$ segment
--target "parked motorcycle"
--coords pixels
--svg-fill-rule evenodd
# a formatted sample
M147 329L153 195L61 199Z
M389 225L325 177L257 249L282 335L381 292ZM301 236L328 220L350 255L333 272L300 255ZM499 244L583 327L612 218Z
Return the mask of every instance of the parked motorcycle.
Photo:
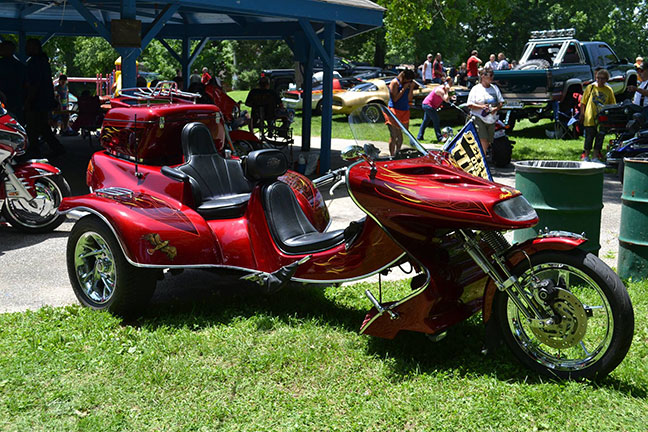
M8 223L16 229L27 232L38 233L52 231L64 221L65 215L58 213L58 208L64 197L70 196L70 188L58 168L51 165L45 159L31 160L24 163L18 163L15 159L20 156L24 155L27 145L27 134L23 128L6 110L4 106L0 106L0 206L2 215Z
M561 378L602 378L624 359L632 340L634 320L631 302L619 277L597 257L577 248L587 240L581 235L564 232L546 232L521 244L509 245L501 231L531 227L539 221L534 210L518 190L465 173L448 153L425 150L385 107L377 106L386 122L374 122L357 110L349 119L357 144L343 151L343 157L354 163L311 182L287 171L287 159L278 149L255 150L242 160L224 158L214 151L209 129L201 123L188 123L181 133L186 162L173 166L136 165L118 152L94 154L87 177L92 194L64 199L60 209L63 213L74 209L87 212L73 227L67 246L68 273L74 292L82 305L130 317L140 315L164 269L198 268L237 274L271 293L290 283L338 283L359 279L400 266L414 269L409 293L364 291L371 308L360 328L361 333L390 339L406 329L438 337L452 326L481 311L490 335L499 335L522 363L540 373ZM346 184L351 199L367 216L339 230L326 230L329 215L316 186Z
M644 118L641 113L634 113L632 119L628 122L623 130L618 132L614 139L610 140L608 147L606 157L606 165L610 168L616 169L618 178L622 183L624 176L624 158L643 158L648 157L648 130L646 127Z

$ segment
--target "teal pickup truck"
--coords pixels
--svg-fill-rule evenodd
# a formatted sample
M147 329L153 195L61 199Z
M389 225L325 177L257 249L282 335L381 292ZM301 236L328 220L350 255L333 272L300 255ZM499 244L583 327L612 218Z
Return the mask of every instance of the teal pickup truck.
M607 69L612 77L608 83L614 91L618 103L631 96L627 92L627 86L637 84L637 74L632 64L625 59L619 59L612 49L604 42L582 42L575 39L573 29L532 32L516 69L495 71L494 79L506 101L501 114L506 117L507 123L511 129L517 119L529 118L533 123L542 118L554 118L557 122L561 120L561 116L568 116L578 99L574 97L574 93L583 94L583 88L594 81L594 71L599 68Z

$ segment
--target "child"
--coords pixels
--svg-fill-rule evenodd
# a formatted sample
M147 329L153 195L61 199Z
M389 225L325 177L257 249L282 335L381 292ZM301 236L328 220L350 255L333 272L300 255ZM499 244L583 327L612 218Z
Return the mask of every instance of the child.
M590 152L592 148L592 144L594 141L594 156L591 160L594 162L600 162L601 156L601 151L605 133L597 130L598 124L598 113L604 105L615 104L616 102L613 90L606 83L610 77L609 72L604 69L599 69L595 71L596 81L588 86L585 91L581 100L580 111L580 120L584 126L585 139L584 144L584 150L581 156L581 161L590 161Z

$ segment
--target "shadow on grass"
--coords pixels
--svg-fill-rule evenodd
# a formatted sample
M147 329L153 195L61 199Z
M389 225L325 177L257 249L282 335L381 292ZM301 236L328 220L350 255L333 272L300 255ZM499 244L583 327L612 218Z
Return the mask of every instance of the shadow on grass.
M267 315L288 325L297 320L316 320L345 331L357 332L365 316L365 310L343 305L326 297L324 287L314 285L304 286L292 285L273 295L264 294L257 287L243 283L231 275L218 275L208 272L193 272L201 275L187 275L200 278L189 283L181 281L173 287L165 287L157 293L146 316L136 324L144 327L191 328L196 331L216 325L228 325L236 319ZM535 384L547 383L548 378L539 376L518 362L503 344L499 344L486 355L481 354L485 338L485 330L480 317L476 316L449 329L447 337L439 342L431 342L425 335L413 332L401 332L392 340L369 337L366 347L367 354L381 358L390 369L391 379L395 382L407 381L413 376L424 374L444 374L463 377L489 376L501 381ZM606 388L634 398L644 398L648 396L647 389L609 376L600 382L586 384L594 388Z

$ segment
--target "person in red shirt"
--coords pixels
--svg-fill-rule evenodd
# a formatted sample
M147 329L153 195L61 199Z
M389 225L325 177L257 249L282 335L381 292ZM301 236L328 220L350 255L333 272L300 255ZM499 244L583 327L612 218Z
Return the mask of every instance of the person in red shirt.
M434 59L432 73L433 71L433 78L432 82L435 83L440 84L444 81L443 80L445 74L444 73L442 62L442 57L440 53L436 53L435 60Z
M211 76L208 72L208 68L207 67L203 67L202 71L201 82L204 85L208 84L212 77Z
M467 69L468 83L468 87L471 87L477 82L479 65L482 61L477 57L478 53L477 49L471 52L471 55L467 61Z

